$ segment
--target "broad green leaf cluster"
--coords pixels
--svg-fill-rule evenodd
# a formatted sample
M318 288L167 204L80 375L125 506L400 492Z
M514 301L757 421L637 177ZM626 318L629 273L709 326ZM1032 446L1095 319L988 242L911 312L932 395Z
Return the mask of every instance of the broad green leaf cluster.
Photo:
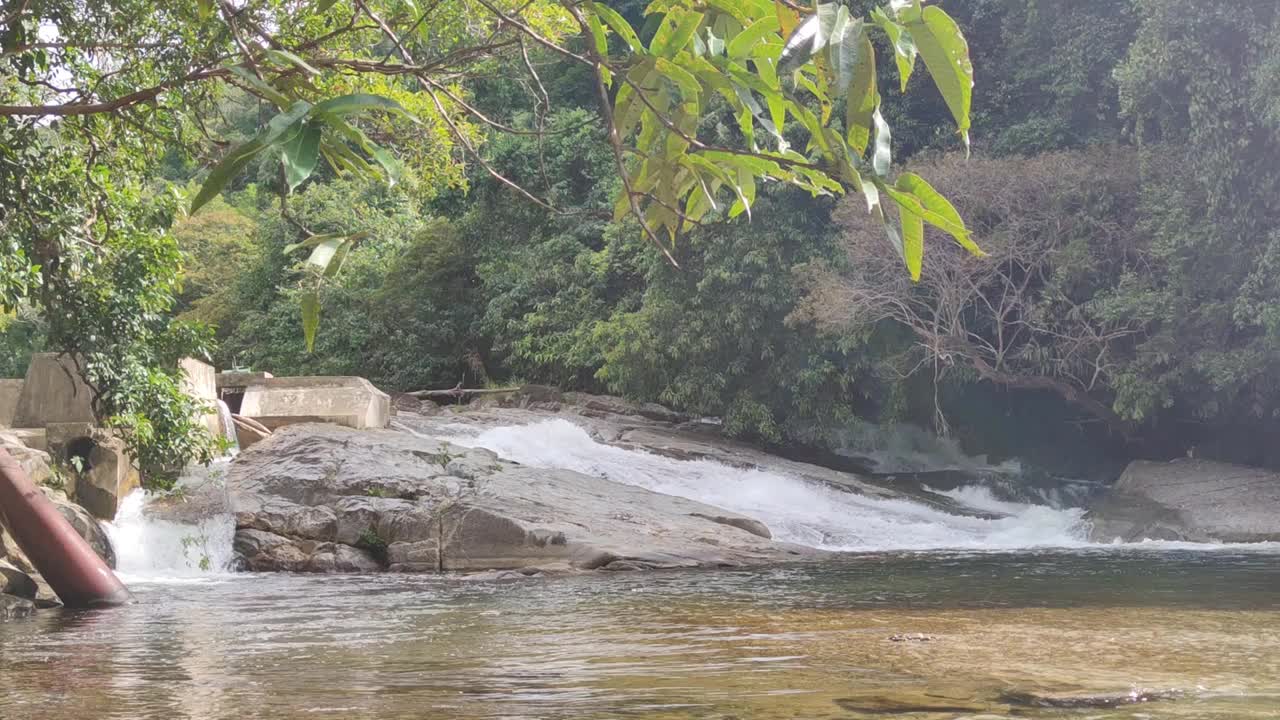
M624 187L615 207L615 219L636 212L647 229L663 229L670 245L686 230L716 217L750 216L761 183L784 182L818 195L860 191L915 279L920 275L924 222L940 228L973 253L981 252L954 208L920 176L892 178L891 130L884 118L873 33L883 33L893 47L903 90L919 56L933 79L967 146L973 79L967 44L955 22L939 7L897 0L861 19L839 2L819 3L805 13L779 0L693 3L676 0L654 0L645 11L658 25L647 45L624 17L600 2L585 6L595 62L603 82L613 88L611 115L623 159ZM703 117L719 111L734 117L740 135L737 144L718 144L699 135ZM610 37L617 37L618 54L610 55Z

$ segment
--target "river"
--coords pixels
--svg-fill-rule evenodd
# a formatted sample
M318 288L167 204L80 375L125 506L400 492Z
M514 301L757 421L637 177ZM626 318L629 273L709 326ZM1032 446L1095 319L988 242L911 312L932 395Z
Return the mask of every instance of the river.
M0 718L51 720L94 718L464 718L718 718L1090 718L1272 719L1280 716L1280 551L1276 546L1088 545L1077 509L1000 503L978 488L961 489L958 498L1005 515L991 520L958 517L903 500L873 501L765 472L737 470L705 461L681 461L600 445L569 423L531 426L457 431L451 441L487 447L526 464L569 468L718 504L761 518L782 538L840 552L819 563L739 570L621 573L486 582L451 576L323 576L228 573L219 567L229 558L230 520L215 519L200 531L148 521L133 497L112 532L124 574L138 598L134 605L97 612L50 611L0 626Z

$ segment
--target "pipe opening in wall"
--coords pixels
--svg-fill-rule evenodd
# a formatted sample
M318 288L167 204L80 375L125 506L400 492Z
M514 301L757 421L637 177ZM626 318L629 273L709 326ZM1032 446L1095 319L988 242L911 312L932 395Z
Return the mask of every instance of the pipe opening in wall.
M232 414L239 414L245 394L243 387L236 390L222 390L220 399L224 401Z
M64 461L81 472L88 471L91 467L91 456L97 445L91 437L80 437L72 440L66 444Z

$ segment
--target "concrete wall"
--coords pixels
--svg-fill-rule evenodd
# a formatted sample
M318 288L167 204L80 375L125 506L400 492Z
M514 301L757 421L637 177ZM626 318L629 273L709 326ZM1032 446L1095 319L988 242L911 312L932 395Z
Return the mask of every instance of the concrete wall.
M24 383L24 379L0 379L0 428L7 428L12 427Z
M257 380L246 388L239 414L253 418L270 429L302 422L329 422L357 429L387 427L390 419L390 398L366 380L358 377L289 377Z
M188 394L212 408L200 418L211 433L216 436L220 436L225 432L215 405L218 398L216 386L216 373L214 367L193 358L184 358L178 362L183 374L182 388Z
M91 391L82 379L71 357L54 353L36 353L32 357L14 415L12 427L29 428L40 428L52 423L77 422L94 422Z
M96 517L105 520L113 520L120 502L128 493L140 486L140 478L132 457L125 451L124 444L113 432L95 427L92 423L52 423L47 426L47 450L53 461L74 469L72 458L77 456L80 467L78 471L71 471L75 481L67 490L70 497Z

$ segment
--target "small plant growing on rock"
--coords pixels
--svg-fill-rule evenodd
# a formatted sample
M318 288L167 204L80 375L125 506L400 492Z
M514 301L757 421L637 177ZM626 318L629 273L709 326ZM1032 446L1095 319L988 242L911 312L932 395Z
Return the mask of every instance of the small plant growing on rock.
M386 540L379 535L375 528L370 527L361 533L356 542L355 547L368 551L378 562L384 566L388 565L388 544Z
M432 453L428 453L426 457L428 461L440 466L442 472L448 472L449 466L458 456L452 455L447 447L442 447L439 451Z

